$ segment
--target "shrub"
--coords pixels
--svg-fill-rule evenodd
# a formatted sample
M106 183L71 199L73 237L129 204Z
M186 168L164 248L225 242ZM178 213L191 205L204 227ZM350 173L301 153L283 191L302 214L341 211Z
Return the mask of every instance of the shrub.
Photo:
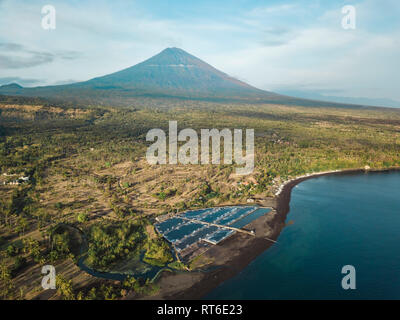
M77 221L81 223L83 223L87 221L88 221L88 215L85 213L79 213L77 216Z

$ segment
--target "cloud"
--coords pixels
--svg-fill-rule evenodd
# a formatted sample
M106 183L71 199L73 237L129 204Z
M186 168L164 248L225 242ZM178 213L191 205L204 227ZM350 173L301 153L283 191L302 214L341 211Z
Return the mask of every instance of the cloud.
M69 60L74 60L82 57L84 55L80 52L74 51L62 51L55 54L55 56L57 56L62 59Z
M400 108L400 102L392 99L378 98L352 97L341 96L342 90L298 90L301 88L297 87L295 88L280 89L276 92L278 93L295 97L310 99L335 102L342 103L346 103L363 105L378 106L393 107Z
M264 29L263 28L263 33L262 40L259 42L264 46L279 46L287 44L291 41L295 39L297 37L298 33L294 31L294 30L287 27L277 26L273 27L268 27Z
M62 51L54 53L49 52L45 51L38 51L30 49L20 44L8 42L4 43L0 43L0 49L2 53L0 55L0 67L6 69L19 69L37 66L53 62L56 58L68 60L73 60L78 58L82 55L78 52L74 51Z
M32 79L16 77L3 77L1 78L0 79L0 85L3 85L12 83L16 83L22 86L34 86L38 84L43 80L39 79Z
M0 0L0 65L1 77L19 77L23 79L45 79L41 84L61 83L70 79L85 80L117 71L140 62L167 47L178 46L229 74L233 75L263 89L272 90L287 86L309 90L338 90L342 96L365 96L373 98L382 97L400 99L400 93L398 89L400 62L399 1L360 0L356 2L357 16L357 30L342 30L341 25L343 1L297 0L274 0L272 5L260 7L248 1L227 2L223 1L211 6L208 1L202 2L203 10L210 14L199 14L200 2L183 3L178 1L158 5L156 0L139 2L115 0L111 3L104 0L86 0L71 2L52 0L57 12L57 29L47 32L40 27L41 2L22 0L18 1Z
M45 52L40 52L28 51L18 56L10 54L8 55L0 54L0 67L6 69L21 69L40 65L52 62L54 59L53 55Z
M273 14L277 14L275 13L281 14L288 11L292 11L298 8L298 5L294 4L280 4L282 5L278 5L259 7L255 8L250 11L249 14L255 16L263 16Z
M69 79L65 80L57 81L53 84L56 85L62 85L75 83L80 81L79 80Z
M1 43L0 41L0 48L1 50L10 51L19 51L23 49L23 46L19 44L13 43Z

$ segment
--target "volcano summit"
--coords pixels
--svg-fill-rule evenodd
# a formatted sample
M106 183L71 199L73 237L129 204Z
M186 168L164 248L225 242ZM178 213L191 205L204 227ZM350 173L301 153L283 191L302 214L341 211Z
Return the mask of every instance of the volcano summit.
M96 100L108 99L120 101L126 98L142 97L165 98L169 97L189 99L234 100L252 100L275 99L282 96L258 89L234 78L220 71L203 61L179 48L167 48L158 54L138 64L120 71L83 82L65 85L24 88L16 84L11 84L0 87L0 94L30 96L49 98L64 98L76 100L90 98Z
M15 83L0 86L0 94L18 96L34 97L64 101L72 103L122 105L129 105L134 104L139 100L142 104L145 99L165 99L170 98L188 100L198 100L220 102L267 103L290 105L315 106L345 106L342 104L295 98L259 89L232 77L220 71L196 57L179 48L167 48L158 54L136 65L108 75L97 77L87 81L64 85L48 86L25 88Z

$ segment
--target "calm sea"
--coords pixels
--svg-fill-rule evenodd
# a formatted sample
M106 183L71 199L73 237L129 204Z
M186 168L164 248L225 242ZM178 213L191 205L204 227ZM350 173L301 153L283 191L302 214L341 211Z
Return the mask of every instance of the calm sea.
M390 173L375 173L340 176L324 176L302 182L293 189L290 205L291 209L287 217L287 222L292 221L282 232L277 243L258 257L238 275L222 284L206 297L210 299L400 299L400 171ZM341 272L344 265L353 265L356 271L356 290L344 290L340 284L344 276Z

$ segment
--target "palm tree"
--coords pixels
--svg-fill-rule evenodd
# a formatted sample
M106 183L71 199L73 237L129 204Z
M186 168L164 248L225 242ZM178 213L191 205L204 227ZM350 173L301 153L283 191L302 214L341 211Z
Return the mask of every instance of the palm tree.
M22 231L22 235L24 235L26 227L28 226L28 223L26 219L27 218L21 217L18 220L19 227L20 227Z

